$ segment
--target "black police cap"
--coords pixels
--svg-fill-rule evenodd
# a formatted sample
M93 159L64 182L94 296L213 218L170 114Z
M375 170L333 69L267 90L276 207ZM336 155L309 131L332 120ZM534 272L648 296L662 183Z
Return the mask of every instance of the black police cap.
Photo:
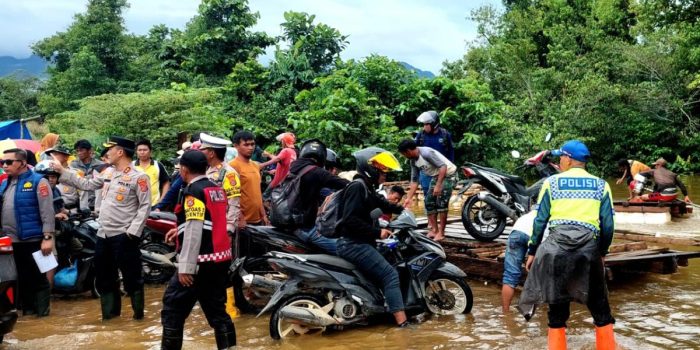
M181 167L184 166L196 173L205 173L207 168L208 164L206 157L203 152L196 150L186 150L180 158L179 163Z
M132 151L136 150L135 149L135 142L132 140L121 137L115 136L110 136L109 140L105 143L102 145L106 148L110 148L115 146L119 146L123 148Z

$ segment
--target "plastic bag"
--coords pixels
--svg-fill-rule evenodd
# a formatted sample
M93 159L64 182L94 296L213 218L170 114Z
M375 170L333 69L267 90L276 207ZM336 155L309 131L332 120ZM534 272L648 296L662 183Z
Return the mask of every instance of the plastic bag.
M77 265L77 261L71 265L60 270L55 274L54 279L54 284L56 288L63 289L69 289L75 287L77 281L78 273Z

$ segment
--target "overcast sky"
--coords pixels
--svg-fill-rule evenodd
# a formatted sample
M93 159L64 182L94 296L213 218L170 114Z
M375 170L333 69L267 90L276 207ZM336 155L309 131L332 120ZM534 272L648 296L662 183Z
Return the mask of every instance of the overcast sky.
M464 53L467 43L475 39L475 24L465 19L471 10L486 4L500 5L500 0L478 0L472 1L443 0L249 0L252 11L258 11L261 17L255 29L277 36L280 32L279 24L283 21L283 12L288 10L301 11L316 15L316 20L336 28L344 35L349 35L349 44L342 55L343 59L364 57L374 53L409 63L417 68L438 73L443 61L459 59ZM29 45L56 32L65 30L73 20L73 14L85 11L87 0L0 0L0 56L28 57L31 53ZM199 0L130 0L130 8L124 13L127 30L134 33L144 34L154 25L162 23L174 28L183 28L186 22L196 14Z

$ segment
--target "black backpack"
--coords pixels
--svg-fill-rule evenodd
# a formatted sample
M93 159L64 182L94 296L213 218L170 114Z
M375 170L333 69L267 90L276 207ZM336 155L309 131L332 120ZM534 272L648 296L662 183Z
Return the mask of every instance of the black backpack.
M325 199L319 210L316 221L316 228L318 233L327 238L339 238L340 236L336 231L336 226L341 222L343 209L345 188L344 189L334 192ZM363 180L357 179L363 186L367 190Z
M271 198L270 221L273 226L280 228L298 228L304 221L304 210L299 202L300 200L300 188L301 178L316 167L315 165L308 165L297 174L289 173L280 184L271 190Z

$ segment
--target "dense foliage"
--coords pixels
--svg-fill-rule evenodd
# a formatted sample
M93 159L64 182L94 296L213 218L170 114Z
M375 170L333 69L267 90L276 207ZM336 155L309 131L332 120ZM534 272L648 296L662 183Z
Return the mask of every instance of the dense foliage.
M508 169L516 162L508 156L512 148L527 155L574 137L587 141L593 153L595 170L610 173L617 158L634 158L648 162L662 155L674 163L675 168L686 172L699 170L700 52L700 6L697 1L641 0L505 0L503 9L485 6L467 17L478 24L479 39L471 45L462 59L446 63L439 77L423 79L388 57L372 55L360 60L341 61L340 56L350 37L302 12L285 12L280 38L251 30L260 16L250 11L246 0L203 0L198 11L182 31L157 24L146 36L127 34L122 15L127 0L90 0L85 13L77 14L71 27L33 45L34 52L52 63L49 81L0 79L0 115L11 118L44 114L49 128L70 142L82 136L98 141L113 133L152 139L160 157L173 154L178 133L209 130L225 137L242 128L256 132L259 144L271 144L276 134L290 129L303 139L320 138L337 151L347 166L352 150L375 144L394 150L398 141L418 130L415 119L423 110L437 110L456 141L458 162L471 161ZM274 47L274 57L268 65L259 64L258 57L269 47ZM549 145L543 141L548 131L555 137Z

